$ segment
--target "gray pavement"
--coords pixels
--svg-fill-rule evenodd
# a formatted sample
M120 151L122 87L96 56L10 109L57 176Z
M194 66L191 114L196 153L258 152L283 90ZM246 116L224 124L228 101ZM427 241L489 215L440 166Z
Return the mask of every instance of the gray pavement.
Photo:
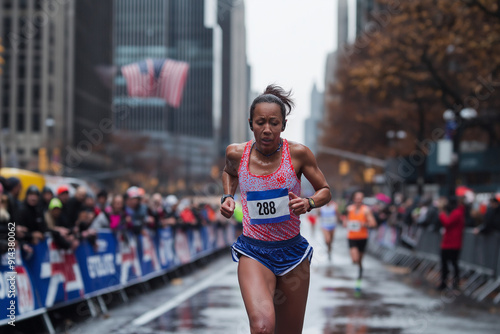
M361 295L354 293L354 287L357 270L349 258L345 230L337 229L332 260L328 261L319 229L313 235L309 225L303 224L303 234L316 249L312 264L310 290L303 333L343 334L400 333L408 334L419 333L440 334L455 333L499 333L500 321L495 309L486 309L460 301L459 296L449 293L440 293L428 288L416 286L408 274L387 266L370 256L366 256L364 263L364 276ZM237 281L236 272L237 264L233 263L228 252L227 257L222 257L190 275L165 286L131 298L130 302L111 309L108 316L91 319L73 326L68 333L114 333L118 334L147 333L237 333L249 333L248 322Z

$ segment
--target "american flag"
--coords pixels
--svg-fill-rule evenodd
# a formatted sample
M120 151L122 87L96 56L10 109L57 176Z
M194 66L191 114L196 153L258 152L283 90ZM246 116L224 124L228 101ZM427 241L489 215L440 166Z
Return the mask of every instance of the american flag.
M168 59L149 59L123 66L121 70L127 84L128 95L132 97L158 97L163 99L171 106L175 108L179 108L182 98L183 92L187 77L189 68L189 64L185 62Z

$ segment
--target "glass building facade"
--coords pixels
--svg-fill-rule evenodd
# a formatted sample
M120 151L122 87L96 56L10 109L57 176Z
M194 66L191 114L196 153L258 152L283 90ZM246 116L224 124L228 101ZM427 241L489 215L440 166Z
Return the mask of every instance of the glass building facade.
M218 51L214 38L214 28L206 25L206 11L212 11L216 15L217 6L209 7L206 0L167 0L116 0L114 11L114 62L117 72L114 82L113 113L115 134L129 135L133 132L149 136L151 140L149 149L143 156L166 153L165 160L186 166L183 170L173 166L167 167L170 180L183 179L189 185L190 181L208 177L216 157L216 144L218 140L214 128L214 103L214 97L217 93L214 89L214 54ZM122 66L141 61L147 58L180 60L189 63L189 70L180 108L173 108L160 98L136 98L128 96L126 82L120 71Z
M208 138L213 138L212 82L213 72L213 29L204 27L204 0L175 1L149 0L138 1L130 0L117 0L115 4L114 42L115 46L115 61L118 71L115 81L114 105L116 111L115 124L117 130L156 131ZM132 98L127 96L126 82L119 70L122 66L146 59L166 58L188 62L190 67L181 105L176 109L169 106L161 98Z

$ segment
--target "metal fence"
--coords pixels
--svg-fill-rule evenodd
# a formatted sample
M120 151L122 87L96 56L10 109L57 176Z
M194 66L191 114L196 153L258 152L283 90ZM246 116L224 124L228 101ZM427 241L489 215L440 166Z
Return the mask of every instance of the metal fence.
M435 268L440 269L440 248L442 236L439 231L433 231L422 228L411 229L411 228L383 224L370 235L369 252L385 261L395 265L408 267L412 270L425 275ZM483 301L491 295L495 304L500 303L500 293L494 294L500 287L500 233L493 233L486 235L475 235L472 229L465 229L463 236L463 242L460 254L461 280L462 284L461 288L464 295L469 296L479 301Z

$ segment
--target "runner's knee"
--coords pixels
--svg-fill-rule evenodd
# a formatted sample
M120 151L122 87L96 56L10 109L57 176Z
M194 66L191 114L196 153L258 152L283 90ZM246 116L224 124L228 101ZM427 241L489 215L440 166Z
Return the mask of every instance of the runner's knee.
M254 334L270 334L274 333L275 325L275 319L264 315L260 315L259 317L252 317L250 320L250 325L251 333Z

